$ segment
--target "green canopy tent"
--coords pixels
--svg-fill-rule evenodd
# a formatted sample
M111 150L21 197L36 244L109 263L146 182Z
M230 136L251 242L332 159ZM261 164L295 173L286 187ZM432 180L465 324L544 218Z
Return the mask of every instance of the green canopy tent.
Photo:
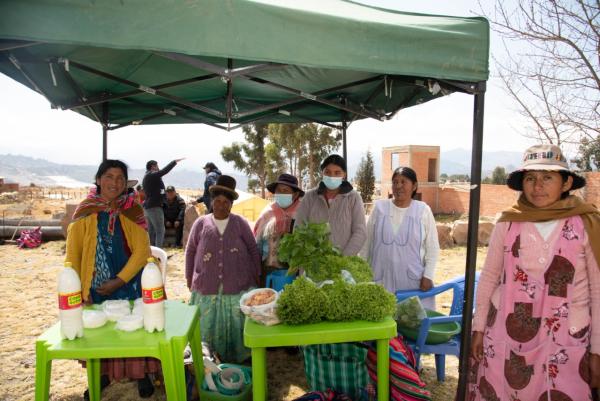
M470 325L477 238L485 83L488 77L489 25L485 18L469 18L403 13L340 0L262 0L181 0L149 2L144 0L109 0L100 2L74 0L0 1L0 71L45 96L53 107L72 110L99 122L103 129L103 156L107 154L106 132L130 125L200 123L228 130L253 122L314 122L339 129L344 133L344 156L346 152L345 130L350 122L361 118L390 119L400 110L455 92L474 94L474 120L468 250L464 334L459 393L464 394Z

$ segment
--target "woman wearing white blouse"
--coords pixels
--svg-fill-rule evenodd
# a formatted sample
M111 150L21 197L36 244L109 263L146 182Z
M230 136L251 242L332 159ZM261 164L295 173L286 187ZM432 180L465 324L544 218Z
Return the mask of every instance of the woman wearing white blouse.
M429 206L423 202L413 199L418 189L416 172L412 169L407 167L398 167L392 175L392 199L376 201L367 224L367 240L360 255L367 260L372 267L375 281L382 284L387 290L393 293L398 290L417 289L425 291L433 287L434 270L439 254L439 245L435 221ZM434 297L421 300L426 308L435 309Z

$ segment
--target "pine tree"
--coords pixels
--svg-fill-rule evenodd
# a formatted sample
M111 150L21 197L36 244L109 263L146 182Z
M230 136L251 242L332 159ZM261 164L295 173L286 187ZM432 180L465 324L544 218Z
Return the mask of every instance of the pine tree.
M364 158L362 158L356 173L355 180L357 187L357 191L360 192L362 199L364 203L371 203L375 188L375 182L374 167L373 158L370 150L368 150Z
M268 124L256 124L244 125L243 130L246 142L242 143L233 142L230 147L224 147L221 151L221 155L226 162L233 162L236 169L247 174L249 178L256 177L263 199L265 196L265 190L268 171L271 171L271 167L268 162L265 151L266 141L268 134Z

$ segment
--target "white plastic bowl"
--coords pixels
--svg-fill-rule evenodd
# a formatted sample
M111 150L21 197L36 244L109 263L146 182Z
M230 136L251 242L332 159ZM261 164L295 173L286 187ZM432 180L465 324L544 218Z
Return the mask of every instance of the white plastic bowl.
M84 328L92 329L101 327L105 325L107 321L107 316L103 311L99 310L91 310L85 309L87 310L83 310L83 322Z
M115 327L116 329L129 332L137 330L143 327L143 316L130 314L122 317L117 320Z

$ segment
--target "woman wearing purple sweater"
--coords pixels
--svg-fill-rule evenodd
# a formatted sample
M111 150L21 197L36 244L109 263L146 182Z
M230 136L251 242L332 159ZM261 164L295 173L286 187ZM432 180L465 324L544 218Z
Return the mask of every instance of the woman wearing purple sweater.
M208 343L211 348L219 354L223 362L238 363L247 359L250 355L250 350L243 345L243 336L244 316L238 307L241 295L251 288L257 286L260 274L261 260L253 234L247 222L243 217L231 213L232 203L239 197L235 190L236 180L228 175L220 175L215 185L209 188L212 201L213 212L197 219L192 227L186 249L185 261L187 286L192 293L190 304L200 305L200 325L203 341Z

